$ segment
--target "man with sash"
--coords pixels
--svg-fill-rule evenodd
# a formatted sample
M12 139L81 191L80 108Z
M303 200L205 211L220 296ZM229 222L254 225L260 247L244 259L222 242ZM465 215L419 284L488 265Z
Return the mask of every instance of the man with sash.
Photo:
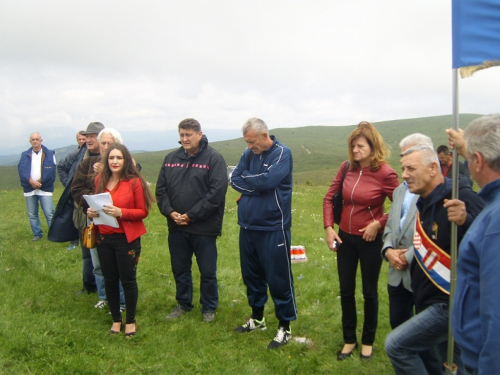
M446 361L446 357L449 310L449 284L450 280L449 261L451 238L451 223L448 219L448 215L453 216L462 208L453 205L448 209L444 204L451 198L452 180L443 176L437 156L431 146L419 145L408 149L402 154L401 163L403 171L402 176L408 186L409 191L420 196L417 202L417 215L414 242L414 260L411 264L411 286L414 293L416 315L392 331L386 338L385 349L397 374L428 374L425 363L419 353L430 349L435 351L442 364ZM458 228L458 242L462 238L474 219L484 206L484 202L476 194L467 182L461 181L459 187L459 198L467 203L466 208L467 214L465 220ZM455 361L461 374L463 370L459 348L455 345Z

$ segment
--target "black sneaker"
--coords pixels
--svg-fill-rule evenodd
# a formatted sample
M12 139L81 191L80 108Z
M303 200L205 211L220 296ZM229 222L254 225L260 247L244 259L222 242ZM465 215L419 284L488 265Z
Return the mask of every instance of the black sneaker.
M215 318L215 312L213 311L209 311L202 313L202 318L204 322L213 322Z
M246 332L250 332L254 330L259 329L264 332L267 328L265 323L265 319L264 317L261 321L251 318L249 320L241 326L237 327L234 331L234 332L241 333Z
M275 349L283 345L284 345L290 341L292 337L291 330L291 329L287 330L283 327L279 326L277 333L273 340L271 341L267 347L267 349Z

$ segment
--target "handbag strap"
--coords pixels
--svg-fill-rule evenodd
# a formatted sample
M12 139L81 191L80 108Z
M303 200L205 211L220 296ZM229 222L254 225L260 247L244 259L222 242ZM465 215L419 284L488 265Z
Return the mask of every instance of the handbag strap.
M348 160L344 171L341 183L341 188L343 185L343 183L349 167L350 163L350 161Z

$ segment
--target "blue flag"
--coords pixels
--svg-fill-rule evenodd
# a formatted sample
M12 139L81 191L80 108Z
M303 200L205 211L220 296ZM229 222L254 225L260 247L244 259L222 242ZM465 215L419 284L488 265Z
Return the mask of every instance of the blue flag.
M470 76L476 71L494 66L500 65L500 0L452 0L452 36L453 58L452 67L456 69L460 68L460 73L462 78Z

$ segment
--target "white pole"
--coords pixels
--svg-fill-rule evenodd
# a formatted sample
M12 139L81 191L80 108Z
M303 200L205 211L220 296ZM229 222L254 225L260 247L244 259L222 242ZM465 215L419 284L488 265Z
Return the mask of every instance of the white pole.
M453 363L454 349L454 340L452 334L451 317L453 296L454 296L456 280L456 263L458 251L457 250L457 226L455 222L451 222L451 242L450 246L451 268L450 290L449 303L448 340L447 362L445 365L446 371L446 375L453 375L457 373L457 366ZM459 106L458 83L458 69L452 69L453 95L453 109L452 126L454 130L458 131L459 127ZM452 199L458 199L459 174L458 173L458 155L456 149L453 149L452 154L453 159L452 166Z

